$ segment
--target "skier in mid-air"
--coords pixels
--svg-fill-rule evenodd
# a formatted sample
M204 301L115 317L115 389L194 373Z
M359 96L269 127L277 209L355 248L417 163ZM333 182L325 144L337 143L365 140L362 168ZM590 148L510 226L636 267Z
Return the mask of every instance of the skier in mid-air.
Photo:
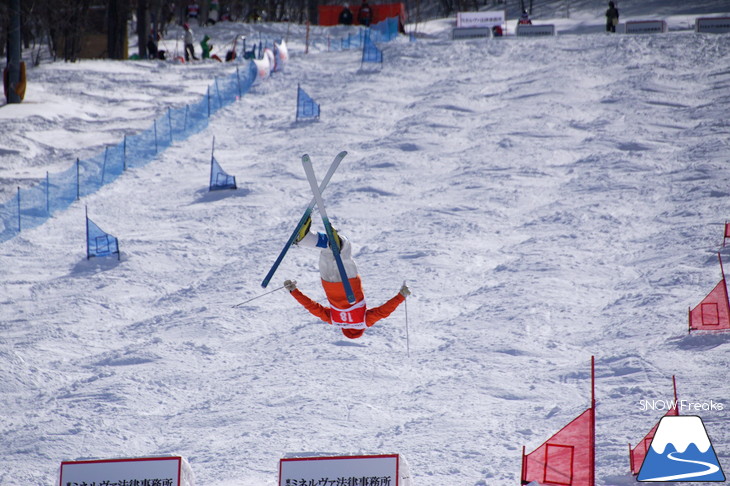
M334 242L340 251L340 255L356 300L355 304L350 304L347 300L338 267L326 233L311 233L311 217L309 217L299 232L295 244L300 247L321 248L319 266L321 281L330 306L326 307L314 301L297 289L295 280L286 280L283 285L299 303L315 316L326 322L339 327L346 337L353 339L361 337L366 329L382 319L387 317L411 294L405 282L398 294L379 307L367 309L357 268L352 256L352 244L345 236L341 236L333 229Z

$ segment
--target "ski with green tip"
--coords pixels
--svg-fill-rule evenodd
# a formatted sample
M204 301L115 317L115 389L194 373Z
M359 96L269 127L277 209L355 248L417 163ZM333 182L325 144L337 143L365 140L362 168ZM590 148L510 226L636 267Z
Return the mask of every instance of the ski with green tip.
M305 171L311 188L327 234L328 240L338 268L347 299L350 304L354 304L356 301L353 290L349 282L340 253L340 250L335 241L331 224L327 215L323 200L317 182L311 160L307 154L302 157L302 163Z
M301 228L310 216L316 204L316 199L312 198L303 215L287 242L269 271L262 282L262 287L266 288L290 248L294 243ZM319 193L323 192L332 177L347 153L346 151L342 151L335 157L319 187Z

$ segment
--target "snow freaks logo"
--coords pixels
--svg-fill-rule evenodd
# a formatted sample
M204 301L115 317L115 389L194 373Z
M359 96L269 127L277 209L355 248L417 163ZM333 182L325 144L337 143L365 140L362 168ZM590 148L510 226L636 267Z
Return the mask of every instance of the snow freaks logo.
M712 401L706 402L694 402L686 400L642 400L639 401L640 410L644 411L651 410L668 410L677 408L679 412L690 413L698 413L704 411L721 411L725 409L724 403Z
M660 421L637 478L641 482L660 482L671 481L684 482L688 481L715 482L726 481L722 470L701 418L697 416L665 416Z

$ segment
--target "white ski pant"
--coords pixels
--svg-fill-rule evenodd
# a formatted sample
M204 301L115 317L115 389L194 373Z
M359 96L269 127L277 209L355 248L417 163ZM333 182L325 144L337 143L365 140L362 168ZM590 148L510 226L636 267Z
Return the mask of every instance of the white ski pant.
M328 238L325 233L314 233L310 231L296 246L312 248L321 248L319 262L319 268L321 279L330 282L338 282L342 281L333 253L327 244ZM352 249L351 244L346 237L339 235L342 243L340 254L348 279L356 277L358 273L356 265L352 257Z

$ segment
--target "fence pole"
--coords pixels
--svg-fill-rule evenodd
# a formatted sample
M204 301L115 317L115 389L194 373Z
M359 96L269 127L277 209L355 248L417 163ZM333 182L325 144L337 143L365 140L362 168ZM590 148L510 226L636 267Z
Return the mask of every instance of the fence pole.
M21 203L20 188L18 185L17 192L17 198L18 218L18 231L20 234L21 230Z
M211 113L215 113L222 107L221 104L221 99L218 84L218 80L217 76L214 76L214 80L213 85L215 90L215 94L218 104L217 106L213 104L213 108L211 109Z
M239 100L242 96L241 85L240 77L239 68L240 67L236 66L236 74L238 91L239 95Z
M49 173L47 170L46 175L46 209L48 214L50 215L50 188Z
M296 100L297 105L296 108L295 121L298 121L299 114L300 100L300 96L301 91L300 84L298 84L297 89L297 102Z
M76 165L77 185L77 200L81 199L80 198L80 163L79 158L77 158Z
M170 144L174 143L173 142L172 124L171 119L171 108L168 108L168 120L170 139Z
M89 260L91 255L90 256L89 239L89 227L88 210L88 206L85 206L85 214L86 236L87 256L87 260Z
M108 145L105 149L104 159L102 168L101 181L101 186L105 185L104 184L105 168L106 168L108 153Z

